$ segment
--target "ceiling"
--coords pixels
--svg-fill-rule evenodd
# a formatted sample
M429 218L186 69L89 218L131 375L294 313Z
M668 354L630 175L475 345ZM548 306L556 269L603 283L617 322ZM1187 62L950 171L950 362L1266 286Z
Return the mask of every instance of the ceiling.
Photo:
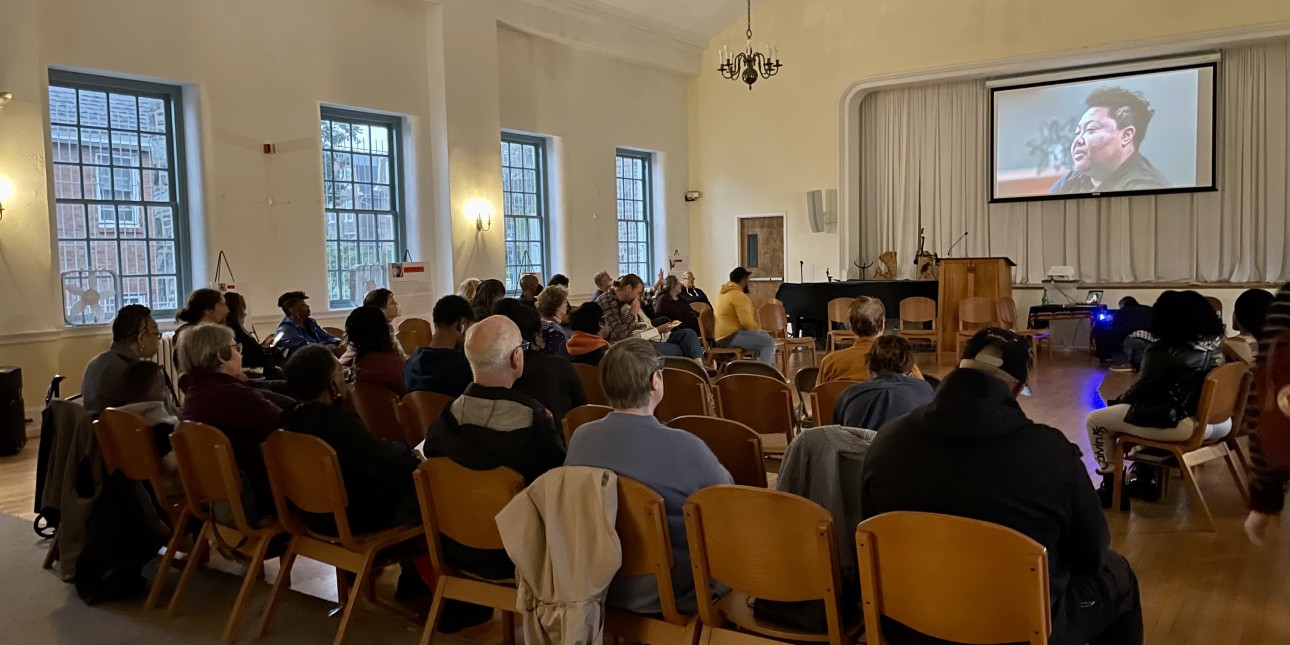
M705 45L718 33L735 22L742 22L746 13L746 0L589 0L594 4L606 5L614 12L642 16L679 32L696 37L688 40L700 41ZM761 0L753 0L754 9Z

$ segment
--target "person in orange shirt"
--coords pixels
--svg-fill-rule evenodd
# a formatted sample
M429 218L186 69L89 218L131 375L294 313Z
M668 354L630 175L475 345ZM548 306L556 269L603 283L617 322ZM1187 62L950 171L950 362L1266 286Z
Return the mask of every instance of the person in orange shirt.
M866 381L872 378L867 364L870 352L876 339L884 334L885 328L885 307L880 299L862 296L854 299L849 312L849 320L851 328L858 338L851 347L833 352L827 355L821 365L817 383L837 381ZM915 365L910 376L921 379L923 375Z

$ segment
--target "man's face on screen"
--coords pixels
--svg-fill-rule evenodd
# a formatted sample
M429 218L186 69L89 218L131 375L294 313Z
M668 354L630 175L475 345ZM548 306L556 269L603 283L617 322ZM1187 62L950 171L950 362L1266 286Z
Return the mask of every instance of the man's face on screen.
M1109 173L1115 169L1132 153L1133 127L1119 128L1106 107L1094 107L1087 110L1079 122L1071 148L1075 170L1096 175Z

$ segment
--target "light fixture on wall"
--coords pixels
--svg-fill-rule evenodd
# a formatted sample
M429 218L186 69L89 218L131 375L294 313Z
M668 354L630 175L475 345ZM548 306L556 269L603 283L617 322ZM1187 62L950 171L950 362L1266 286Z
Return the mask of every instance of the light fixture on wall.
M468 201L466 205L467 214L474 220L477 232L483 232L491 230L491 204L486 200L480 198L476 198Z
M13 94L9 92L0 92L0 110L8 103L13 99Z
M0 175L0 220L2 220L5 211L4 202L12 200L14 193L14 187L12 181L6 176Z
M754 51L752 43L753 34L751 24L751 0L747 1L747 41L745 51L736 53L732 57L730 48L723 46L719 53L721 64L718 69L724 78L731 80L740 80L747 84L750 91L759 78L768 78L775 75L782 66L777 56L777 47L768 44L765 52Z

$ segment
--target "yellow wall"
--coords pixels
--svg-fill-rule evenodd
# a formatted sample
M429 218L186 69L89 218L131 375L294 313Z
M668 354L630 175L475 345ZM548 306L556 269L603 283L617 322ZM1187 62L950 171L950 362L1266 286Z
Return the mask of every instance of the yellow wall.
M1290 3L1283 0L1234 0L1223 2L1192 0L1086 0L1080 3L1039 0L766 0L754 8L754 47L777 43L784 66L776 78L759 81L750 93L742 83L722 79L715 71L720 46L743 47L745 23L741 19L714 38L704 57L702 74L691 80L691 187L704 195L691 209L691 244L704 252L693 259L702 284L710 289L738 261L735 216L747 213L788 212L786 258L790 280L796 278L798 260L806 261L806 280L823 280L828 267L835 277L841 275L837 233L811 233L805 211L806 191L838 186L838 120L841 95L854 82L873 77L1039 54L1099 47L1170 36L1290 20Z

